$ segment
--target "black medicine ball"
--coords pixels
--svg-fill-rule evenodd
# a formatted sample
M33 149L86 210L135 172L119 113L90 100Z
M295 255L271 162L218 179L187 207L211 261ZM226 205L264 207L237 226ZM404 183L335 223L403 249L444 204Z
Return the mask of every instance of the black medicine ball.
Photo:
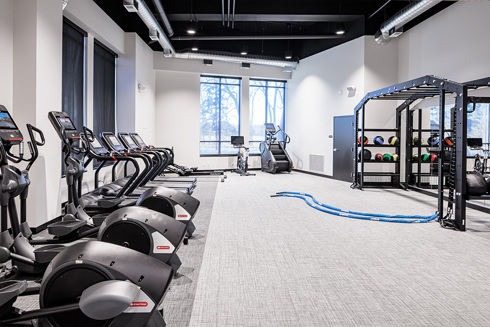
M359 137L358 139L358 143L360 144L364 143L366 145L368 143L368 139L365 135L363 138L363 142L361 142L361 138L363 137Z
M363 156L364 161L370 160L372 155L370 150L364 149ZM361 149L358 154L359 156L359 160L361 160Z
M412 141L412 144L415 145L422 145L423 143L423 139L418 137L414 137Z
M381 136L375 136L373 140L374 144L378 145L382 145L384 142L384 138Z
M439 143L439 137L435 135L430 136L427 140L427 143L432 146L437 146Z
M388 140L388 142L389 144L394 146L398 146L400 141L398 137L394 136L391 136Z

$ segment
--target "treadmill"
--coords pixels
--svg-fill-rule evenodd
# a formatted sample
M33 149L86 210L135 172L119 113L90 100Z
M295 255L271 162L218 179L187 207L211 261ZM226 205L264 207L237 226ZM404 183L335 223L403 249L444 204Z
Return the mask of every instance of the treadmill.
M154 176L149 180L153 181L157 181L179 183L184 183L196 185L197 183L197 178L193 177L173 177L161 176L167 168L171 161L170 154L165 149L159 148L160 149L155 148L151 149L148 147L146 145L138 134L134 133L118 133L119 138L122 144L128 149L128 148L145 153L149 153L153 154L160 160L159 164L160 168ZM139 139L137 142L132 135L136 135ZM141 145L143 142L143 146Z
M106 145L108 150L123 154L133 158L143 160L145 167L138 177L137 181L137 186L131 194L125 194L129 196L138 196L145 192L148 188L161 186L177 190L190 195L192 194L195 185L189 185L181 183L163 182L148 182L155 170L160 168L152 165L151 158L148 154L141 153L139 150L131 149L126 149L125 147L113 133L109 132L105 132L101 134L101 138L104 144ZM124 185L124 180L117 180L114 182L121 185ZM113 170L118 164L118 160L114 165Z

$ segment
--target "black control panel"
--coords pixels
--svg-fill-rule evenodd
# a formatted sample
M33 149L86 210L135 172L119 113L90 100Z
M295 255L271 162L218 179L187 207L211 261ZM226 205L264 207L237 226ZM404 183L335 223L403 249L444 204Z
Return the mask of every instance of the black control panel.
M139 147L134 141L129 134L125 133L120 133L119 136L121 140L124 144L125 142L126 147L132 150L139 150Z
M67 113L61 112L52 111L48 113L48 117L53 126L62 140L71 141L71 142L76 141L80 139L80 134L74 125Z
M147 146L145 142L143 140L139 135L140 134L134 133L130 133L131 138L133 139L138 146L142 148Z
M16 145L23 141L23 137L20 131L6 108L2 105L0 105L0 138L4 144Z
M117 137L112 133L105 132L101 134L102 138L111 150L114 150L119 152L123 152L125 151L125 147L121 144Z
M275 130L274 124L270 123L266 123L265 126L266 131L273 134L276 133L276 128Z
M94 135L93 139L94 140L90 142L90 147L92 151L98 155L104 156L109 154L109 152L101 143L98 137ZM81 133L81 136L84 137L84 133Z

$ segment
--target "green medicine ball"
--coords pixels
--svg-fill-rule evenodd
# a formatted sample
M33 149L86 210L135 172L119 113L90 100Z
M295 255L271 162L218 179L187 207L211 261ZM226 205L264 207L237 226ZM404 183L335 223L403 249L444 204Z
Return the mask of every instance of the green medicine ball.
M383 161L392 161L392 158L390 154L384 154L383 157Z

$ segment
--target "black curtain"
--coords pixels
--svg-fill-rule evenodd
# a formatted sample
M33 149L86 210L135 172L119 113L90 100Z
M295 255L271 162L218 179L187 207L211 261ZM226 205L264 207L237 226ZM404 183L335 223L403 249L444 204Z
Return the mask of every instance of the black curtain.
M115 93L115 79L116 55L111 51L97 41L94 43L94 79L93 88L94 86L93 97L94 101L93 106L93 130L95 135L98 135L102 132L115 132L115 112L116 108Z
M72 23L65 19L63 25L62 82L62 111L69 115L77 128L81 132L84 122L84 61L85 39L86 34Z
M86 32L81 29L65 18L63 22L62 57L62 111L68 114L79 131L81 131L84 124L84 76L85 42ZM65 165L62 158L62 175L64 175Z

